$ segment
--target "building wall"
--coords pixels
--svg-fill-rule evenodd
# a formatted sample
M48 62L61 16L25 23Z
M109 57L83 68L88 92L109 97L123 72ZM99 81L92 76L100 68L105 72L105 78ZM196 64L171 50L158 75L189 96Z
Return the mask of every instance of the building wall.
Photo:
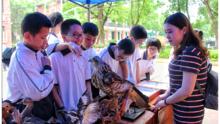
M2 0L2 41L3 47L11 47L12 45L12 40L11 25L11 18L10 5L10 1L8 0Z
M105 41L109 41L112 40L116 41L120 40L124 38L126 38L126 37L129 33L130 28L128 27L112 26L114 25L108 26L110 25L106 25L105 27L104 25L105 33Z
M42 4L36 5L36 11L39 12L44 13L42 14L48 15L52 13L53 12L61 12L62 10L62 0L55 0L49 4L45 5L46 4Z

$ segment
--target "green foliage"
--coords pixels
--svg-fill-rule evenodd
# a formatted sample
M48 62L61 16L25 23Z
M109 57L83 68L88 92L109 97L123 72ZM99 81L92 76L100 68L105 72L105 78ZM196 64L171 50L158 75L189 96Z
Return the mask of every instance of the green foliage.
M27 13L30 13L34 11L35 7L34 1L20 0L10 0L11 14L12 30L12 40L14 45L17 41L18 41L22 39L21 30L21 23L24 17Z
M211 60L212 61L218 61L218 49L210 49L209 52L209 57Z
M22 40L21 27L21 23L23 19L26 14L34 12L36 8L36 5L42 4L46 6L50 5L48 4L54 1L52 0L46 0L48 1L42 0L10 0L11 17L12 29L12 43L14 44L19 41Z
M76 7L78 6L69 1L66 1L68 2L63 3L63 5L62 12L63 10L62 14L64 18L64 19L75 18L73 17L77 14L76 11Z
M124 1L120 1L118 2L114 2L112 8L112 12L109 16L110 20L114 23L117 23L124 24L128 25L129 23L128 18L129 20L129 5L128 5L129 3Z
M159 56L159 58L167 58L168 59L170 55L171 47L170 46L166 46L166 47L161 49Z
M106 45L102 43L98 43L100 44L94 44L94 48L104 48Z
M170 9L167 11L174 12L172 11L177 11L184 12L185 10L186 4L186 0L170 0L168 1L172 4L170 4Z
M169 9L167 9L165 15L168 15L177 11L180 11L186 14L187 10L187 1L188 1L188 9L190 9L190 7L194 7L191 5L197 5L199 10L198 11L196 18L196 20L192 22L193 28L201 29L204 33L204 40L211 38L216 37L215 34L216 35L213 28L217 28L217 25L212 26L212 21L213 21L211 17L209 17L208 13L207 8L203 2L203 0L173 0L169 0L170 4L171 2ZM218 0L209 0L209 4L212 12L212 14L214 17L214 19L217 19L218 17ZM195 15L190 12L189 11L190 16ZM191 20L191 17L190 18Z
M147 13L146 13L142 15L143 17L141 18L144 18L140 20L140 24L144 25L147 28L145 29L150 30L164 32L162 31L163 27L163 22L165 18L164 14L160 12L162 12L162 9L159 7L157 6L159 6L163 7L164 5L164 3L160 2L155 2L154 0L150 2L147 2L149 7L147 7L148 9L148 11L146 10Z
M200 4L198 15L198 16L195 22L193 24L192 22L193 28L196 28L202 30L204 35L204 40L211 38L209 37L214 37L215 34L214 33L211 28L211 22L208 15L206 7L205 8L204 4Z
M159 56L160 58L164 58L168 59L170 55L171 47L170 45L166 46L165 48L161 49ZM218 61L218 49L210 49L208 50L209 52L209 56L210 60L215 62Z

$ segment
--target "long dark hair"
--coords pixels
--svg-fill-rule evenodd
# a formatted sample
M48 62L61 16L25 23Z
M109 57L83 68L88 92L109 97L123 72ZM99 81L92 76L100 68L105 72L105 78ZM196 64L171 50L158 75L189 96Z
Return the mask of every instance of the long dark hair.
M207 57L205 56L209 56L208 55L207 49L203 46L201 39L199 39L197 35L194 32L190 22L186 16L182 13L180 12L178 12L169 16L165 19L164 24L166 23L169 24L173 25L180 29L184 29L182 28L186 27L186 34L185 32L184 37L178 48L174 50L174 55L175 57L180 54L181 54L183 50L186 46L190 46L191 45L199 48L201 52L201 55Z

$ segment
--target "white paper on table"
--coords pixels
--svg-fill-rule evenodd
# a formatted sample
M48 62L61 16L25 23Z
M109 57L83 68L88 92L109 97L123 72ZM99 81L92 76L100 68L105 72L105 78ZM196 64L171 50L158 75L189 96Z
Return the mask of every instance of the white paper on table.
M152 81L143 81L137 85L140 87L146 87L156 89L160 89L167 90L169 88L169 84L167 83L158 82Z

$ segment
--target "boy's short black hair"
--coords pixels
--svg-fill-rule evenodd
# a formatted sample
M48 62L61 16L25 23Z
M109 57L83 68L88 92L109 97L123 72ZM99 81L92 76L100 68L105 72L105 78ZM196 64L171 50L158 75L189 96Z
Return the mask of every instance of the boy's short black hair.
M21 24L21 31L23 35L26 32L30 32L30 34L34 35L38 33L41 29L42 27L46 27L50 28L51 27L51 23L47 16L43 14L38 12L33 12L35 13L30 13L25 16Z
M68 34L69 30L70 30L70 26L74 25L77 24L75 25L80 25L81 27L81 24L78 20L74 19L68 19L64 21L61 25L61 34L66 34L64 35Z
M133 54L135 49L135 45L134 44L130 39L126 38L121 40L120 40L118 44L117 44L119 48L120 49L124 51L124 54L129 55Z
M155 38L149 38L147 41L147 45L146 46L147 48L151 46L153 46L157 47L158 51L160 51L161 47L161 43L159 39Z
M137 25L135 26L134 26L131 28L130 35L134 37L136 39L146 39L147 37L147 32L143 26Z
M54 27L58 24L63 21L63 17L61 13L59 12L55 12L51 14L47 17L50 19L50 20L52 24L52 27Z
M89 34L93 36L97 36L99 32L97 25L94 25L96 24L89 22L87 22L82 25L83 33L85 34Z

